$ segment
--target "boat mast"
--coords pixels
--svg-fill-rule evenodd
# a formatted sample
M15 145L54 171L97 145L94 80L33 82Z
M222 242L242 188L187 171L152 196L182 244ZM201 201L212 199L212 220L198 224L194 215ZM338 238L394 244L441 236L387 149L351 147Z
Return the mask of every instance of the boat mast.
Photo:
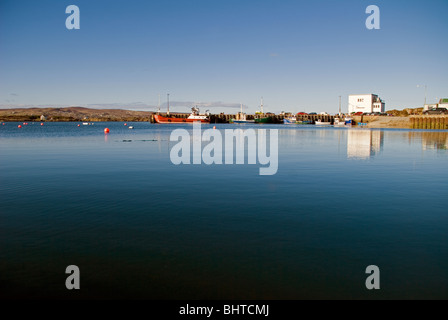
M158 110L157 114L160 114L160 94L158 94Z
M263 97L261 97L261 113L264 114L263 109Z
M339 116L341 116L341 96L339 96Z
M167 95L167 115L168 117L170 112L169 111L169 92Z

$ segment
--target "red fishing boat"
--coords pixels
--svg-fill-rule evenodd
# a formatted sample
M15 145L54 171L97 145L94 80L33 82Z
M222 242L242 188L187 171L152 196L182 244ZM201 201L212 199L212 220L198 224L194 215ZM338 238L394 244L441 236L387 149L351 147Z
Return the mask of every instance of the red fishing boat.
M169 116L154 115L154 119L156 123L188 123L197 122L206 123L210 123L209 113L201 114L200 115L199 110L197 107L193 107L191 113L188 118L184 118Z

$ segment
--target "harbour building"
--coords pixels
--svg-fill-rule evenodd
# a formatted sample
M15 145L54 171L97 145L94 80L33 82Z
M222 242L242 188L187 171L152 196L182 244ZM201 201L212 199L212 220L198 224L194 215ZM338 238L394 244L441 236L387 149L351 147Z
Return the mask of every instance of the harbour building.
M385 102L381 99L375 94L362 94L358 95L349 95L348 105L348 109L349 113L358 113L356 112L371 113L377 112L384 113L385 111Z

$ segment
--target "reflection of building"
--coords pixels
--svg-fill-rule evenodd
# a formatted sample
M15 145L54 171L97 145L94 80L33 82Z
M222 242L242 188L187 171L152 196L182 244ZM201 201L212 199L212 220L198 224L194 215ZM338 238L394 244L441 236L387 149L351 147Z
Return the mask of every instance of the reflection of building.
M348 129L347 148L347 158L367 159L373 156L378 153L382 149L383 143L383 139L384 133L380 130Z
M377 95L373 94L364 94L360 95L349 95L348 108L349 113L354 113L361 112L366 113L381 112L385 112L385 103Z

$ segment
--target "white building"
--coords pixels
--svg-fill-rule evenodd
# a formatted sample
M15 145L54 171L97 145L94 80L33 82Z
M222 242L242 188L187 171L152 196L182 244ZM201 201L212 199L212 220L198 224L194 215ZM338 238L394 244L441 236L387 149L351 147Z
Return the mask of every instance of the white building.
M443 98L439 100L439 103L433 104L425 104L424 107L423 111L426 111L435 108L444 108L448 109L448 99L444 98Z
M385 103L377 95L373 94L362 94L360 95L349 95L348 108L349 113L354 113L361 112L366 113L381 112L381 113L385 112Z

